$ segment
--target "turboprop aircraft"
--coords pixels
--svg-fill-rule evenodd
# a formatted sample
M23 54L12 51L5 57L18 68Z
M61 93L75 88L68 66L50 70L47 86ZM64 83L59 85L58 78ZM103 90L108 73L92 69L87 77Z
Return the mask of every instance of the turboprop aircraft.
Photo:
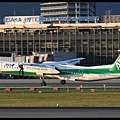
M52 62L52 61L41 63L43 64L35 63L21 63L17 62L5 61L0 61L0 74L9 75L25 76L29 76L38 77L42 80L41 85L42 86L46 86L46 83L44 79L47 76L58 74L59 74L59 71L55 69L55 65L58 64L62 65L63 63L65 64L69 63L67 64L71 64L73 65L80 62L80 60L82 60L85 58L74 58L76 59L72 59L58 62Z
M41 77L39 78L43 77L43 79L41 79L42 81L41 86L46 86L46 82L44 81L44 75L47 74L51 75L52 74L57 74L60 72L55 69L51 67L53 66L49 67L46 65L39 64L35 63L22 63L16 62L4 61L0 61L0 74L6 74L4 75L8 74L12 75L25 76L32 76Z
M70 64L66 65L58 65L60 64L55 65L55 69L60 72L58 73L60 74L52 75L47 75L47 77L51 77L51 79L54 75L54 77L59 79L61 84L65 84L66 82L66 80L79 81L92 81L103 80L116 78L120 78L120 55L119 55L116 60L113 64L107 65L91 66L82 66L68 65Z

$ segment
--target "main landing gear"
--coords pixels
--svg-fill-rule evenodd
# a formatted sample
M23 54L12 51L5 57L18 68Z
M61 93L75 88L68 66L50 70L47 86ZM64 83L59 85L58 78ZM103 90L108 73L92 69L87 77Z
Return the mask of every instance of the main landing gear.
M41 79L41 86L46 86L47 84L44 79L44 74L42 77L38 77ZM63 85L66 84L66 80L61 80L60 83L61 84Z
M66 84L66 81L65 80L61 80L60 82L62 85Z

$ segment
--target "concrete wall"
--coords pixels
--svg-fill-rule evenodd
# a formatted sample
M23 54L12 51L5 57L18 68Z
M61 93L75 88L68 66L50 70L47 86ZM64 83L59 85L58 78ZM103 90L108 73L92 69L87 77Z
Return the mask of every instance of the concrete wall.
M77 56L75 52L55 52L53 53L54 55L54 61L60 61L65 60L77 58L75 57Z
M30 56L19 56L13 57L15 56L7 57L0 57L0 61L4 61L2 60L7 61L12 61L21 62L34 63L36 61L35 58L36 57L38 57L38 62L49 61L59 61L71 59L76 58L76 53L74 52L55 52L51 53L47 53L49 54L45 53L39 54L34 54Z
M70 28L68 27L89 27L87 28L92 27L100 27L98 26L105 27L111 27L120 26L120 23L80 23L76 24L78 23L74 24L69 23L61 24L54 24L53 22L52 26L56 26L63 27L63 28L66 27ZM45 28L46 28L52 24L28 24L24 25L18 24L11 24L13 25L9 24L11 25L7 24L0 24L0 29L11 28L15 28L13 27L20 28L25 28L23 27L30 28L35 28L33 29L42 28L40 29Z

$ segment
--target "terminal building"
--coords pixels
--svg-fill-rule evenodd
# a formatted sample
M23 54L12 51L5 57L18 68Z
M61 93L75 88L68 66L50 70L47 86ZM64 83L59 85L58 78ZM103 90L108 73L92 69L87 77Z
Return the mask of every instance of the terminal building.
M85 57L85 64L91 65L100 64L104 64L113 63L114 59L116 58L118 54L117 51L120 47L120 23L98 23L100 22L94 23L73 23L55 24L57 23L49 24L39 24L37 20L36 23L33 19L34 24L30 21L25 23L23 22L21 16L16 16L15 21L14 20L12 16L7 16L5 24L0 24L0 53L4 55L9 53L14 52L16 56L19 55L32 55L32 51L43 52L76 52L78 58L79 57ZM25 16L25 19L30 19L31 16ZM37 18L34 17L35 21Z
M33 52L46 53L50 53L59 52L59 54L65 52L72 53L76 53L76 57L85 57L85 61L84 61L80 64L87 65L94 65L109 64L113 63L116 58L118 54L117 50L120 49L120 28L119 15L114 15L116 18L113 22L113 15L110 15L109 16L109 21L106 21L108 17L108 15L100 16L93 16L95 13L93 8L93 11L91 12L91 16L82 16L76 17L79 22L75 23L70 21L72 20L70 19L66 19L69 17L62 17L62 19L58 17L46 18L46 15L45 10L42 14L42 16L5 16L4 20L4 24L0 24L0 56L11 56L11 53L14 53L14 56L27 56L32 55ZM45 6L48 5L47 3L42 5L44 10L49 8L50 10L51 6L51 3L53 6L53 3L49 2L50 6ZM65 4L64 6L65 6L69 3L67 2L61 2ZM81 5L82 4L78 2L80 7ZM78 3L75 3L75 7L76 5ZM49 14L51 14L50 11ZM76 8L75 11L77 10Z

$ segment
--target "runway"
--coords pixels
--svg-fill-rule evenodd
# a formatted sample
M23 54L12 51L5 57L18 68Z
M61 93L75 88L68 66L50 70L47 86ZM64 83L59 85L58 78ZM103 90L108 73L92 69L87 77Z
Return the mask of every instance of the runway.
M0 118L120 118L120 108L118 107L0 107Z
M81 87L82 84L82 88L85 89L94 89L98 88L99 89L108 88L113 89L120 88L120 80L118 79L103 80L99 81L86 82L84 81L66 81L68 82L64 85L62 85L60 84L60 80L58 79L45 79L45 80L47 84L46 86L41 86L41 80L39 79L0 79L0 89L7 88L7 87L15 89L21 89L25 88L28 89L32 87L37 88L35 89L40 88L52 88L56 87L62 89L60 88L65 88L69 86L69 88L76 89L77 87Z
M0 79L0 83L41 83L41 80L39 79ZM100 84L98 83L103 84L110 83L114 83L118 84L116 83L120 84L120 79L111 79L107 80L93 81L89 82L85 81L72 81L68 80L65 82L69 83L82 84L87 84L85 83L89 84L87 83L91 84L96 83ZM46 83L60 83L60 80L58 79L45 79Z

